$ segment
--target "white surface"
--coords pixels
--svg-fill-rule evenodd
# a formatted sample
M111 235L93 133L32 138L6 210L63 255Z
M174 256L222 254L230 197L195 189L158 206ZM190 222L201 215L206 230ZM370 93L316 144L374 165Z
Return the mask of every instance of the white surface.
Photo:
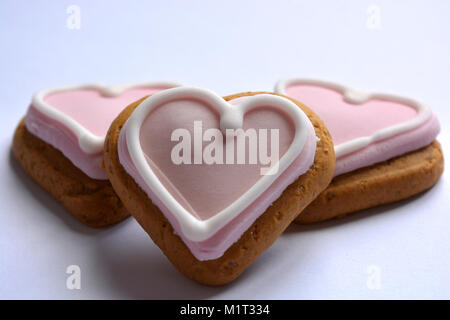
M306 227L292 226L235 283L219 288L210 288L195 284L177 272L132 218L104 231L89 229L70 217L68 213L25 175L10 154L11 139L15 126L25 111L33 93L42 88L91 82L116 83L171 80L209 88L223 95L250 90L271 90L278 79L294 76L331 80L364 90L396 93L425 101L441 119L442 130L439 139L443 146L446 159L450 159L449 109L450 97L449 1L354 1L198 1L158 2L158 7L136 1L0 1L0 86L1 108L0 145L1 151L0 176L0 298L221 298L277 299L282 298L450 298L450 232L449 169L433 189L413 199L363 212L346 219ZM66 267L73 264L80 265L82 274L81 290L66 290ZM72 4L80 5L81 13L81 30L66 29L67 7ZM380 29L366 28L367 10L373 3L380 9Z

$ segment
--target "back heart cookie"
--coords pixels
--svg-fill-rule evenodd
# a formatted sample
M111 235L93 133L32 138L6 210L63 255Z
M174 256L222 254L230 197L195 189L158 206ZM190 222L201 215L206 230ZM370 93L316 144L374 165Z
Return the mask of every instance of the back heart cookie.
M325 220L370 207L406 198L429 188L436 182L443 170L443 159L439 144L434 141L440 129L438 120L428 107L412 99L389 94L360 92L348 87L333 83L317 80L295 78L283 80L277 83L276 91L298 100L310 107L322 118L329 129L335 146L336 158L335 178L328 188L295 220L298 222L307 223Z

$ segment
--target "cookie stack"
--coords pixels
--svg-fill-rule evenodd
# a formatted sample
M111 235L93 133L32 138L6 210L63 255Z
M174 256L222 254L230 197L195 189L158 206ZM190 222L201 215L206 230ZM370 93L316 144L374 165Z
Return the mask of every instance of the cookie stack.
M16 129L13 144L13 153L27 173L80 221L92 227L103 227L119 222L131 214L179 271L197 282L209 285L221 285L233 281L279 237L291 222L308 223L323 221L375 206L403 199L426 190L435 184L443 170L443 155L436 137L439 132L439 122L428 107L414 100L386 94L363 93L338 84L308 79L288 79L276 83L275 92L249 92L223 97L207 89L182 86L176 83L148 83L108 87L92 85L44 90L35 95L25 117Z

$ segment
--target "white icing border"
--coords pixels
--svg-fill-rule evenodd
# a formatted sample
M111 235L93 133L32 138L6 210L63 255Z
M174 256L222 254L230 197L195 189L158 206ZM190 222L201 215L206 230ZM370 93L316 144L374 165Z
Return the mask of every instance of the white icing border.
M289 78L278 81L275 87L275 92L281 94L286 95L286 88L291 85L299 84L320 86L334 90L342 93L344 100L349 103L356 104L361 104L370 100L375 99L386 100L405 104L414 108L417 110L417 115L413 118L407 121L378 130L370 136L361 137L345 142L335 146L335 153L338 158L363 148L374 142L386 139L396 135L419 127L431 118L432 114L431 110L423 104L415 100L408 98L390 94L378 93L362 92L346 86L331 82L319 80L300 78Z
M137 107L126 123L126 142L131 159L140 175L148 186L174 216L177 220L185 237L192 241L202 241L208 239L244 210L262 194L289 166L300 154L304 147L307 137L307 126L309 119L298 106L288 99L279 96L267 94L262 94L250 97L239 104L232 105L210 90L192 87L179 87L158 92L145 100ZM140 129L143 122L152 109L170 101L181 99L197 99L205 102L220 113L220 126L236 128L241 127L245 113L258 107L267 106L273 106L281 109L289 114L294 121L295 129L294 138L290 146L279 162L279 167L277 172L271 175L264 175L245 193L238 199L226 208L207 220L200 220L196 218L180 205L158 179L145 159L140 142ZM276 169L272 167L272 172Z
M181 84L174 82L145 82L141 83L135 83L109 86L105 86L100 84L85 84L81 85L50 88L39 91L32 97L32 105L39 111L49 117L64 124L66 126L73 132L78 139L79 146L86 154L95 154L101 152L103 148L105 136L99 136L95 135L86 128L66 114L58 110L44 101L45 96L58 92L77 90L91 89L99 91L101 95L109 97L115 97L132 88L140 88L165 87L170 88L182 86Z

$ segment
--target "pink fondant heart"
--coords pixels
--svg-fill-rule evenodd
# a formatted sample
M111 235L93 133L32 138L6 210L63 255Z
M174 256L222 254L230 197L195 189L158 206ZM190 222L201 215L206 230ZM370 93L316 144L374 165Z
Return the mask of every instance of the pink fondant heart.
M143 123L141 129L141 146L148 162L151 167L166 187L183 207L200 220L206 220L225 208L236 200L261 178L260 170L261 164L213 164L209 165L191 164L184 164L176 165L171 160L171 150L179 142L171 142L171 133L178 128L186 128L194 138L194 121L202 121L204 133L208 128L220 128L220 122L219 115L201 101L187 100L189 101L173 101L154 111ZM246 114L243 129L279 129L280 140L279 147L280 157L284 155L293 140L295 130L291 121L287 116L277 111L269 109L259 109ZM191 156L191 162L194 163L194 150L192 147ZM203 149L211 142L202 142ZM248 148L245 156L248 160ZM270 153L270 143L268 147ZM225 153L223 158L225 163Z
M92 84L73 87L66 87L43 90L35 95L26 117L26 125L29 131L41 139L59 149L76 166L93 179L107 179L106 174L101 167L104 139L110 125L116 116L130 103L140 98L178 85L174 83L143 83L138 84L114 86L110 87Z
M314 85L305 84L303 85L294 85L286 87L286 93L288 96L295 97L314 110L326 124L333 138L333 142L338 145L360 137L369 136L381 129L412 119L417 115L417 110L406 104L377 98L366 101L360 104L352 103L346 101L342 92L339 92L330 88Z
M420 103L411 99L387 94L359 92L353 89L340 85L323 81L304 79L288 79L279 82L276 86L276 91L301 101L319 115L329 129L333 139L337 159L335 175L355 170L420 148L430 143L434 140L439 131L439 123L428 108Z
M89 86L89 85L71 90L57 90L49 93L42 98L44 102L53 108L63 113L97 136L105 136L108 129L111 123L115 118L126 106L140 98L174 86L169 84L158 83L152 84L148 84L128 85L115 87Z
M138 106L122 129L119 141L119 158L126 171L133 177L165 215L198 259L216 257L224 251L271 203L279 197L285 188L307 170L313 162L315 151L315 135L313 126L305 114L292 102L279 96L265 94L243 99L235 105L226 102L220 97L205 89L184 87L167 90L153 95ZM276 142L279 149L278 169L271 175L261 175L261 167L267 167L258 160L256 164L249 164L249 143L245 149L245 164L237 164L237 138L233 137L235 154L231 163L226 164L229 142L225 136L221 137L224 144L223 164L195 163L196 155L196 134L202 135L210 128L223 133L230 128L252 129L256 131L267 130L269 139L271 130L278 130L279 138ZM185 130L192 139L190 147L190 164L173 162L172 149L179 143L179 139L173 141L172 136L177 130ZM212 140L199 141L200 150L205 150ZM232 221L240 221L236 229L228 230L227 226ZM267 154L271 154L272 142L266 141ZM202 132L198 133L195 128L195 122L202 124ZM219 235L220 240L213 235Z

